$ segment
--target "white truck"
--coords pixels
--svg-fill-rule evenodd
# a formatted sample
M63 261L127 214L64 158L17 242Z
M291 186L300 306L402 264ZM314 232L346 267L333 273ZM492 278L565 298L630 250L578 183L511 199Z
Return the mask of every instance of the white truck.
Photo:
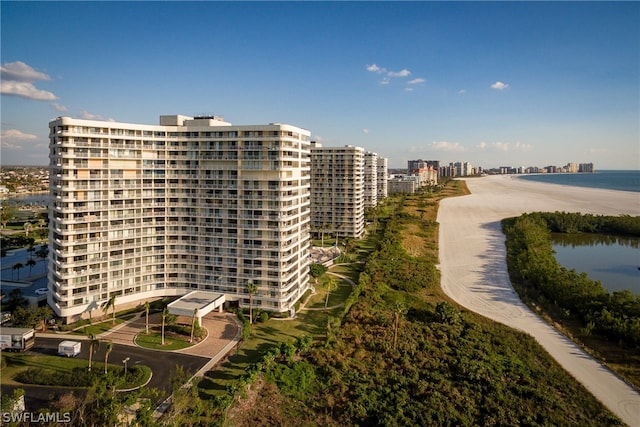
M74 357L80 353L81 349L81 342L75 341L70 341L66 340L59 343L58 348L58 354L62 356L70 357Z
M0 328L0 350L11 351L25 351L30 349L35 344L35 330L32 328L4 328Z

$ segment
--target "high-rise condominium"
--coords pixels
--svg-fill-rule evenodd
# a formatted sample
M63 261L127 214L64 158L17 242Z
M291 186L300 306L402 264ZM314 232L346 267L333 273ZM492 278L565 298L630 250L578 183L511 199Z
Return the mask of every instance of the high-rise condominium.
M131 124L60 117L50 122L50 190L52 199L50 214L49 304L59 316L71 320L84 316L115 295L117 304L133 304L143 299L185 294L194 289L224 294L227 301L237 301L241 307L250 304L246 288L249 280L258 285L258 293L253 296L254 307L277 312L288 312L308 288L308 263L310 204L310 132L287 124L234 126L215 116L190 117L160 116L160 125Z
M378 203L378 177L377 173L378 161L378 157L377 153L371 152L365 152L364 177L364 198L365 208L375 208Z
M351 146L337 147L324 147L314 142L311 151L311 191L312 229L315 234L328 233L341 237L360 238L364 234L365 192L364 178L365 174L365 153L363 148Z

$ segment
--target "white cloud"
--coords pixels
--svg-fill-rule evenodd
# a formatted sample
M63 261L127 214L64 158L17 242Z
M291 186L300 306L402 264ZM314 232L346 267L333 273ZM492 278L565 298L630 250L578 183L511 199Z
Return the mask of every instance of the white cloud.
M364 132L362 133L368 134L369 132L370 131L366 128L365 127L362 131Z
M7 95L22 97L28 99L44 101L52 101L58 98L51 92L39 89L34 86L33 82L41 80L50 80L50 77L46 74L35 70L23 62L17 61L10 63L5 63L0 68L2 80L0 83L0 93Z
M465 89L461 89L457 91L457 94L462 95L466 94L467 91Z
M29 82L40 80L50 80L50 78L47 74L34 70L33 68L21 61L17 61L15 62L3 64L0 68L2 79L7 80Z
M506 142L501 142L501 141L489 143L483 141L479 143L476 147L481 150L490 149L497 151L507 152L508 151L530 151L534 148L529 144L522 143L518 141L514 143Z
M34 100L41 100L50 101L58 98L52 93L48 91L37 89L32 83L19 81L3 80L0 84L0 93L8 95L12 95Z
M37 135L28 134L16 129L9 129L1 131L3 132L0 135L0 146L5 149L13 149L20 150L24 147L20 144L25 141L31 141L37 139Z
M367 65L367 71L377 73L382 73L386 72L386 68L382 68L375 64L370 64L372 65Z
M50 104L52 108L53 108L57 111L62 112L66 112L68 111L67 107L56 102L51 102Z
M466 148L461 145L461 144L457 142L441 141L435 141L431 143L430 148L435 151L454 152L459 152L466 151Z
M390 79L386 78L386 77L379 81L380 86L381 85L388 85L390 83Z
M392 77L406 77L410 75L411 73L409 70L405 69L402 70L397 72L389 71L387 74L387 76Z
M522 151L531 151L533 148L533 146L529 144L522 143L518 141L515 145L515 148Z
M90 120L105 121L109 121L111 122L116 121L112 118L106 119L102 116L97 114L91 113L85 110L81 110L80 113L80 119Z
M503 90L508 88L509 86L509 85L500 81L497 81L491 85L491 88L502 91Z
M422 78L416 78L406 82L409 84L420 84L425 83L426 80Z
M412 87L407 87L403 90L406 92L409 92L414 91L414 88Z

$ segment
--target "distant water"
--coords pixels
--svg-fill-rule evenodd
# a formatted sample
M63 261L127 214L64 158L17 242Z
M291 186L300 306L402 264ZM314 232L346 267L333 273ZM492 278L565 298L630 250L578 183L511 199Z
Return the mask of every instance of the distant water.
M558 173L542 174L518 175L518 178L534 181L548 183L574 186L627 191L640 192L640 170L633 171L611 170L604 170L593 173Z

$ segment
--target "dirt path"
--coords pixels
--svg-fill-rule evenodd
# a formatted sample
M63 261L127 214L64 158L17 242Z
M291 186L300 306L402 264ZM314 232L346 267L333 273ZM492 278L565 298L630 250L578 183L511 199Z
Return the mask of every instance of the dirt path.
M506 266L506 252L500 222L503 218L517 216L525 212L540 211L560 211L615 215L623 214L640 215L640 193L623 192L537 183L504 176L494 176L483 178L466 180L472 195L446 199L441 202L437 219L440 224L439 247L442 289L452 298L463 306L494 320L529 333L571 374L576 378L608 408L630 426L640 426L640 394L580 348L542 320L522 303L511 286Z

